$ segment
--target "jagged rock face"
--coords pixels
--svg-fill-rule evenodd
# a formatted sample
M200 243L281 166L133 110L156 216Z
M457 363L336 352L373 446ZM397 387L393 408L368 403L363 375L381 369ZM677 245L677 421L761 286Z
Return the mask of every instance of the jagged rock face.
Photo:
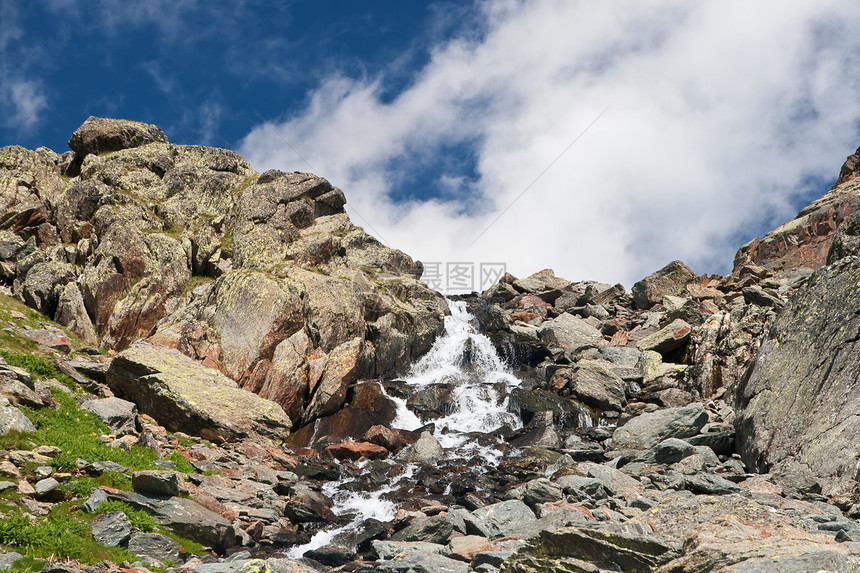
M403 253L384 246L348 220L343 192L315 175L270 171L259 176L242 157L228 150L171 144L156 125L90 117L69 140L75 154L71 160L44 149L33 151L11 146L0 150L0 277L20 299L65 325L84 340L107 349L122 349L141 337L178 350L229 376L242 386L281 403L295 423L337 411L344 401L348 385L357 378L398 374L427 349L443 328L444 299L418 281L423 267Z
M860 458L860 423L856 415L858 407L857 381L860 376L860 345L857 340L860 323L860 263L855 257L849 257L816 273L807 286L788 302L764 341L752 367L738 389L737 447L747 465L757 471L767 471L779 462L792 458L806 466L817 476L825 479L825 493L838 491L855 486Z
M858 170L858 154L853 154L844 164L834 187L826 194L801 210L795 219L770 231L762 238L756 238L739 249L734 260L734 273L738 274L745 265L756 265L774 272L802 267L806 267L815 270L828 262L828 254L839 226L846 218L860 210L860 179L856 178Z

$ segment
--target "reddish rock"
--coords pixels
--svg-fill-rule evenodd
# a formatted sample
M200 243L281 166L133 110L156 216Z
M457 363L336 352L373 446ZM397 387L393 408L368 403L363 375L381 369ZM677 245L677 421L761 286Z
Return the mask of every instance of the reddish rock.
M341 460L348 459L354 461L364 458L371 459L382 459L388 456L389 452L386 448L369 442L362 442L349 441L331 445L325 448L324 453L329 456Z
M381 425L375 425L368 430L364 437L366 441L382 446L392 451L398 450L405 446L415 442L418 438L417 434L408 430L394 429Z
M540 318L540 315L530 312L520 311L522 312L515 312L511 313L511 319L527 323L535 319Z
M26 336L35 343L67 353L71 351L72 343L70 339L61 330L55 329L37 329L24 331Z
M860 148L858 148L856 152L848 157L842 167L835 185L839 185L853 179L860 171Z
M553 306L539 297L535 295L525 295L521 297L518 303L519 308L526 308L530 307L535 306L546 308L550 308Z

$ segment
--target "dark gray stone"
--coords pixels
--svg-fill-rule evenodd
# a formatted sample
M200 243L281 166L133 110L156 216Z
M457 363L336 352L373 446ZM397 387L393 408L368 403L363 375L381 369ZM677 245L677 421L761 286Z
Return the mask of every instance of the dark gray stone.
M134 403L115 397L86 401L81 404L82 408L97 415L105 421L112 433L118 436L129 434L138 434L143 428L138 413L137 407Z
M106 546L113 547L125 545L131 536L132 530L132 525L125 513L121 511L117 511L97 516L92 523L92 534L94 539L99 543Z
M155 533L134 532L128 542L127 548L133 553L146 559L152 559L163 562L169 560L175 563L179 563L183 560L181 555L182 549L178 543L166 536Z
M641 414L614 431L613 438L613 448L618 449L649 449L668 438L684 438L693 436L699 433L709 419L708 414L701 403L696 402L687 406L676 408L669 408L649 413Z
M153 470L134 472L132 476L132 485L135 492L160 496L176 496L180 494L182 481L182 474L174 471Z

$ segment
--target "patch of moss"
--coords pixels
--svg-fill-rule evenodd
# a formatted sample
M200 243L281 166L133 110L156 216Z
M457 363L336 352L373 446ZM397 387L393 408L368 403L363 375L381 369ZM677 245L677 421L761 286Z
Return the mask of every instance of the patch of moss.
M173 540L179 544L186 553L194 555L204 555L208 554L206 547L201 544L186 538L179 536L172 531L162 526L156 525L155 532L163 535Z

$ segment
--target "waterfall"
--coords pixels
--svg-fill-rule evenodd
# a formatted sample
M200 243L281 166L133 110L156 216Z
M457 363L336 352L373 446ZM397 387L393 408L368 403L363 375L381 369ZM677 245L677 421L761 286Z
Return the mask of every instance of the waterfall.
M397 405L397 415L390 427L413 431L431 422L435 427L434 436L445 450L446 459L441 463L478 456L486 465L497 465L502 455L498 438L487 439L486 435L506 426L516 430L522 425L519 416L509 410L509 390L521 383L508 370L489 339L476 330L474 317L467 312L465 301L448 301L451 315L444 318L445 330L426 355L413 365L403 382L407 395L433 385L444 385L450 389L452 399L444 416L424 422L408 408L406 399L384 394ZM363 521L370 518L386 521L392 520L399 507L384 497L412 477L418 467L407 463L402 472L374 491L352 491L347 482L330 482L323 490L336 503L331 509L336 515L353 515L351 522L343 527L318 532L309 543L292 549L288 556L295 558L330 542L341 532L354 528Z

